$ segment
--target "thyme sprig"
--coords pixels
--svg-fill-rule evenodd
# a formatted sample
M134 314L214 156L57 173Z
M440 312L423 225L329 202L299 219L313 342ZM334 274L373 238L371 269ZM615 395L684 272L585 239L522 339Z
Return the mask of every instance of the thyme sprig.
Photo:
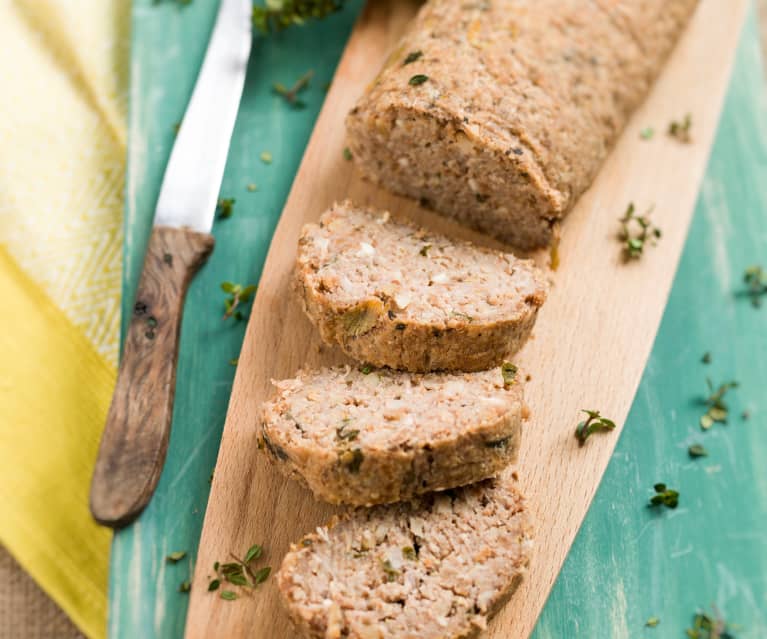
M747 287L745 294L750 298L752 306L756 308L760 308L762 301L762 296L767 295L767 270L763 269L760 265L752 265L745 269L743 279Z
M628 206L624 216L620 218L621 228L619 238L623 245L624 259L628 260L640 258L643 254L645 246L649 243L655 245L662 235L661 230L650 222L649 216L654 207L650 207L644 215L637 215L635 206L632 201Z
M675 509L678 505L679 493L675 490L667 488L666 484L662 483L655 483L654 488L656 494L651 497L650 502L650 506L654 507L662 505L668 507L666 508Z
M223 292L229 295L224 302L225 312L223 319L225 320L233 316L237 320L241 320L245 317L239 309L241 305L250 301L257 288L254 284L245 286L226 281L220 285Z
M738 387L739 385L737 381L729 381L721 384L715 389L713 384L709 378L707 378L708 395L704 401L707 407L706 413L700 417L700 425L703 430L707 430L711 428L715 422L723 423L727 421L728 415L728 407L724 399L726 395L729 391Z
M298 94L307 88L315 72L311 69L306 72L289 88L281 83L274 83L273 88L274 92L283 97L287 103L296 108L303 108L307 104L298 98Z
M263 33L267 34L274 31L279 31L294 25L301 25L310 20L323 18L340 10L343 6L343 0L266 0L264 7L257 5L253 6L252 20L254 27Z
M583 446L590 435L599 432L611 431L617 426L612 420L602 417L599 411L582 409L588 416L586 420L580 422L576 427L575 434L580 446Z
M208 592L217 591L224 582L236 586L254 589L268 578L271 572L271 566L265 566L255 570L251 564L263 555L263 546L254 543L246 552L242 559L230 552L231 557L234 561L225 563L215 562L213 567L216 577L209 581ZM239 596L236 591L228 590L223 590L220 595L223 600L235 600Z

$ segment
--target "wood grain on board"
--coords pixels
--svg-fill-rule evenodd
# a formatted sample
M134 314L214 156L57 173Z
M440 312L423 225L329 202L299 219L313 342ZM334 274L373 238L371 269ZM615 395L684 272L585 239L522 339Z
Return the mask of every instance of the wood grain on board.
M533 376L526 389L533 414L524 436L518 471L537 525L537 549L532 567L523 585L489 627L486 637L528 637L609 461L619 432L593 438L581 449L572 435L581 408L597 408L622 425L630 406L662 314L684 240L716 126L747 1L704 0L645 105L634 117L592 188L566 220L552 292L540 315L533 337L517 360ZM290 543L328 518L335 509L314 501L309 492L279 475L255 447L258 404L271 393L270 379L290 376L301 366L345 361L337 351L320 346L318 336L290 294L289 281L301 224L314 219L334 200L346 197L402 212L448 233L477 238L403 200L389 195L358 179L351 163L344 160L343 116L373 76L416 8L407 0L372 2L363 13L348 44L286 204L265 265L238 366L200 545L185 636L286 637L293 636L272 578L251 596L230 603L206 591L213 564L258 542L266 548L263 562L277 568ZM631 200L641 212L654 205L653 220L663 231L663 238L641 260L627 264L622 261L617 221ZM693 143L684 145L664 135L667 124L689 112L693 119ZM640 140L639 131L650 124L657 132L651 141Z

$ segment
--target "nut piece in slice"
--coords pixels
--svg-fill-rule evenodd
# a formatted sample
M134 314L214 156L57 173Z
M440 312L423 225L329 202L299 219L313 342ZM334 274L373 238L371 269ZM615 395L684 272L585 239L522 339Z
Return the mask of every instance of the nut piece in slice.
M318 327L324 343L338 344L350 357L376 365L418 372L438 370L478 371L497 366L509 358L526 342L547 292L545 276L528 260L519 259L511 254L453 240L393 219L388 214L358 207L347 201L336 205L323 214L318 224L305 225L299 243L295 284L306 313Z
M262 406L259 439L262 447L281 472L306 484L318 499L337 504L371 505L408 499L422 493L461 486L493 476L517 459L522 423L529 413L523 401L523 387L515 368L507 363L504 367L473 373L440 373L418 374L383 369L340 367L300 373L293 379L276 382L278 394Z
M281 595L293 622L302 636L314 639L452 639L476 637L520 583L529 563L533 542L523 499L516 489L502 480L490 480L464 488L428 495L411 502L356 510L294 544L285 558L277 578Z

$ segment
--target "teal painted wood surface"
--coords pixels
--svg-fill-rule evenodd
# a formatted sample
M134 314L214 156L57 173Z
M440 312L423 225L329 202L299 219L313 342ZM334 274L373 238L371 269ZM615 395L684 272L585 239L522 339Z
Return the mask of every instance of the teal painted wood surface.
M664 319L628 422L599 491L535 630L535 639L569 638L682 637L695 609L715 602L727 617L743 626L737 638L767 637L767 398L767 365L760 355L767 352L767 311L735 297L745 265L767 260L765 203L767 179L767 116L755 19L751 16L741 43L730 91L688 241ZM177 588L191 573L234 371L229 362L239 351L245 323L221 322L223 295L218 288L221 281L257 282L268 244L329 81L360 4L358 0L328 21L256 41L221 195L237 198L233 217L215 222L216 251L190 289L183 328L173 431L166 466L156 496L138 522L114 537L110 586L110 637L181 637L188 599ZM124 309L130 308L161 177L173 139L173 125L183 114L212 24L216 3L197 1L186 7L136 0L133 11L132 88L126 217ZM706 375L718 382L737 377L742 386L732 394L730 423L702 434L698 424ZM310 67L316 71L302 109L292 109L270 91L272 82L291 83ZM645 507L655 481L665 481L682 492L677 511L654 512ZM691 442L704 443L710 456L690 461L686 449ZM188 558L177 564L166 564L164 557L173 550L188 550ZM656 629L642 627L651 615L662 619ZM712 363L704 366L699 359L706 350L712 352ZM274 155L269 166L258 157L266 149ZM745 408L752 412L747 422L738 417Z

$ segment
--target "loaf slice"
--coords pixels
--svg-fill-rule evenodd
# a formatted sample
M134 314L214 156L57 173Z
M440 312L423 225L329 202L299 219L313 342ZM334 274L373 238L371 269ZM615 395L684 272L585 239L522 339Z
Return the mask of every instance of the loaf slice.
M421 201L437 211L524 250L545 246L555 239L560 222L591 183L629 116L644 98L696 6L698 0L494 0L490 2L465 2L461 0L428 0L384 68L347 117L348 145L361 174L391 190Z
M306 537L290 548L276 580L292 621L303 636L314 639L463 639L477 636L520 583L528 565L533 543L523 498L514 487L498 480L490 480L464 488L427 495L413 502L365 509L361 508Z
M521 425L528 413L523 401L523 390L512 365L487 371L455 374L445 373L417 374L380 369L341 367L301 373L294 379L277 382L278 395L262 406L259 438L265 451L282 472L306 484L319 499L332 503L368 505L404 500L423 493L460 486L490 477L516 460L521 436Z
M528 260L521 260L508 253L477 247L467 242L458 242L391 218L388 213L357 207L348 202L333 205L320 219L319 224L305 225L299 243L295 284L306 313L318 327L324 342L339 344L345 352L359 361L416 372L439 370L477 371L500 365L521 347L532 330L538 310L547 295L547 284L542 273Z

